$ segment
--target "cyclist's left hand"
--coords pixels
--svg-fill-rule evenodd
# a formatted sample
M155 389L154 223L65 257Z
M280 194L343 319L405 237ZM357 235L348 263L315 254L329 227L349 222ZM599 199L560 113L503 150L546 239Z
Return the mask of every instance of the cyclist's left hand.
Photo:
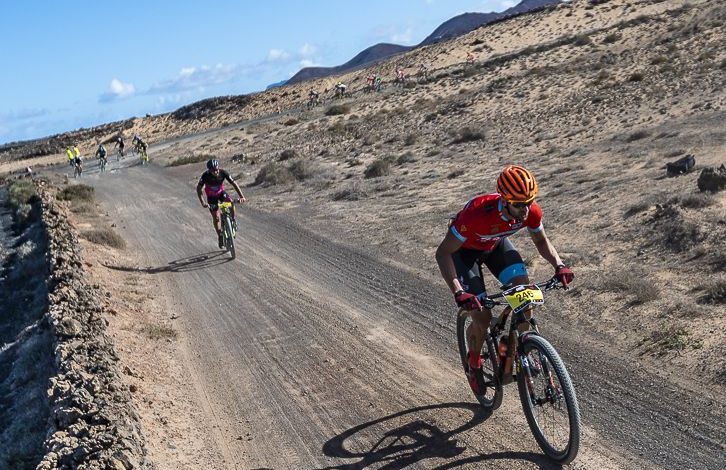
M240 204L246 202L246 198L243 196L242 196L238 198L237 202Z
M562 284L565 289L567 289L569 284L571 283L574 278L574 274L570 268L563 264L557 266L555 276Z

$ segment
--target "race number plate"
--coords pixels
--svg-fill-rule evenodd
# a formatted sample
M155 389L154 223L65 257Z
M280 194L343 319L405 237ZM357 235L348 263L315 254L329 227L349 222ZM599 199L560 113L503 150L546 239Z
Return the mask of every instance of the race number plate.
M539 305L544 303L543 294L541 290L535 285L517 285L503 292L504 297L512 309L514 314L518 313L526 309L531 305Z

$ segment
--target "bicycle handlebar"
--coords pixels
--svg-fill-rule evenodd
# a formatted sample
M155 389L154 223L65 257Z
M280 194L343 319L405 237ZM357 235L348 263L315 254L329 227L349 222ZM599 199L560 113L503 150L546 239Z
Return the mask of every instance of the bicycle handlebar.
M563 288L562 284L557 277L553 277L545 281L533 285L544 291ZM484 297L480 300L483 306L487 308L491 308L491 306L501 305L505 305L505 302L501 302L494 300L496 299L505 297L503 293L499 293L493 295Z

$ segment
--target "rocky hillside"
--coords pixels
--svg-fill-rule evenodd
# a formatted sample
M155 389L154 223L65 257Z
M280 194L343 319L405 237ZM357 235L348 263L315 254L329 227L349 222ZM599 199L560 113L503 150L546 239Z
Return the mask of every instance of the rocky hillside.
M664 164L694 153L698 170L723 164L725 103L723 76L726 59L719 45L725 33L726 7L720 4L652 1L592 3L581 1L490 25L452 41L409 52L395 61L415 64L426 59L437 66L430 80L378 93L362 93L364 71L339 77L353 85L353 99L308 111L300 108L302 89L292 85L267 96L291 111L281 119L234 130L184 151L212 153L248 183L261 187L265 207L305 214L305 223L341 227L347 239L374 246L427 272L448 218L473 194L493 190L493 182L501 166L515 161L531 168L539 178L546 228L566 261L576 269L579 284L564 306L574 322L588 326L629 353L649 358L667 358L668 364L696 368L711 380L723 382L723 361L707 361L724 341L703 319L720 319L724 311L724 194L699 191L697 171L681 177L667 178ZM539 276L550 274L523 237L516 241ZM481 48L478 64L463 66L463 54L472 43ZM230 159L243 151L248 163ZM183 149L171 147L169 156Z

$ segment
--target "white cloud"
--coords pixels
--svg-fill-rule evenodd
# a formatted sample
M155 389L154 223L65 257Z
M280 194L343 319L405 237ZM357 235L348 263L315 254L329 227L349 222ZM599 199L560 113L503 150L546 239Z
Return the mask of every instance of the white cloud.
M413 31L411 27L408 27L405 31L401 32L394 32L391 36L391 41L395 43L402 43L407 44L411 43Z
M214 66L203 65L199 67L186 67L182 68L176 77L171 79L159 82L151 86L145 93L148 94L154 94L177 93L185 90L196 89L207 86L220 84L230 81L239 76L241 67L237 65L218 64Z
M109 86L109 91L102 94L99 98L99 102L110 102L115 100L129 97L135 94L136 91L134 85L130 83L125 83L121 81L116 78L113 78Z
M500 2L502 6L502 11L509 8L513 7L519 3L520 2L509 0L504 0Z
M320 63L314 60L310 59L303 59L301 60L300 60L299 64L301 68L318 66L322 65Z
M308 57L312 56L317 52L317 48L315 46L308 43L305 43L301 48L299 52L302 57Z
M269 62L285 62L290 60L292 56L287 52L285 50L272 48L268 53L267 60Z

